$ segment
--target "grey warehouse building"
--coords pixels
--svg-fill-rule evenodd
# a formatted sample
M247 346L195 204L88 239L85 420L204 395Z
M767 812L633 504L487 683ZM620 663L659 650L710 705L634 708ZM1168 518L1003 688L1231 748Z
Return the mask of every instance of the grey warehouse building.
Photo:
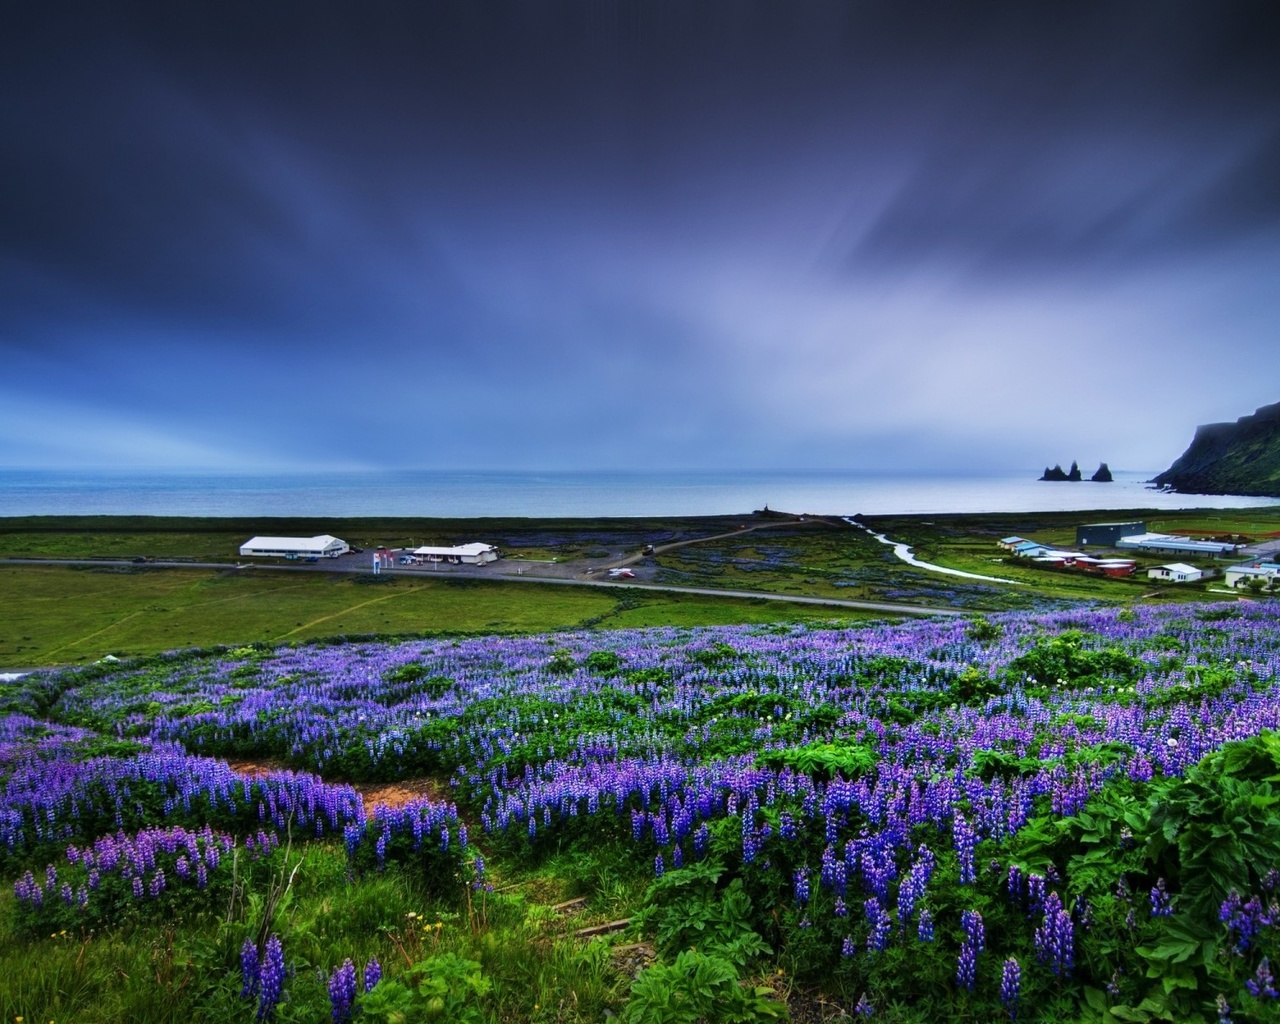
M1147 534L1147 526L1144 521L1098 523L1082 525L1077 527L1076 543L1080 546L1092 545L1096 546L1115 547L1122 537Z

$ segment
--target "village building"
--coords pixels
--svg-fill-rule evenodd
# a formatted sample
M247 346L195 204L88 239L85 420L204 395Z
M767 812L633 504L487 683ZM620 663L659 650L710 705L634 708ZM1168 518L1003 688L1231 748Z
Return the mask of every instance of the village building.
M253 537L240 546L239 552L242 557L282 557L290 559L316 557L335 558L350 551L349 545L344 541L330 535L322 535L308 538L259 536Z
M1109 522L1080 525L1077 529L1076 543L1081 546L1096 546L1115 547L1122 537L1146 534L1147 524L1141 521L1129 521L1127 522Z
M1198 540L1180 536L1157 533L1143 533L1121 537L1113 546L1120 549L1128 549L1160 554L1195 554L1211 557L1217 557L1235 554L1241 546L1233 543L1207 540Z
M483 565L497 560L498 554L495 546L479 542L455 546L424 546L414 549L413 556L428 562L443 562L455 564Z
M1224 572L1225 581L1228 587L1237 588L1246 586L1249 580L1260 579L1269 585L1280 572L1280 565L1269 562L1262 561L1244 564L1228 567Z
M1203 578L1204 574L1202 570L1185 563L1172 563L1148 569L1148 579L1177 583L1198 581Z

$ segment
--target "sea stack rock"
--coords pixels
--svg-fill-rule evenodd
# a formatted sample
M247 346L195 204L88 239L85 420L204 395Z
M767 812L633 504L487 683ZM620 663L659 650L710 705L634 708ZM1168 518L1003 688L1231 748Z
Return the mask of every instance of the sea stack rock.
M1092 482L1113 482L1113 477L1106 462L1102 462L1097 470L1090 478Z
M1056 464L1052 469L1046 468L1040 479L1042 481L1051 481L1056 482L1061 481L1065 481L1069 479L1067 473L1061 468L1060 464Z
M1242 417L1233 423L1219 423L1199 426L1189 447L1167 470L1154 478L1153 483L1181 493L1222 494L1275 497L1280 496L1280 403L1259 408L1254 414Z
M1082 480L1082 473L1077 462L1073 460L1071 467L1067 474L1067 480L1077 482Z

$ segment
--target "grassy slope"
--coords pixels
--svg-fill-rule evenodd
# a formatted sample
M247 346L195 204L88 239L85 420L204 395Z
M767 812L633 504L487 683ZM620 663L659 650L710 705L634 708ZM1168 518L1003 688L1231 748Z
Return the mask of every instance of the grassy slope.
M91 661L108 654L144 654L179 648L269 640L290 641L342 634L462 632L529 632L590 626L693 625L832 618L832 611L764 602L662 595L615 595L584 588L462 581L396 579L373 585L342 576L149 569L120 571L0 567L0 667L30 667Z

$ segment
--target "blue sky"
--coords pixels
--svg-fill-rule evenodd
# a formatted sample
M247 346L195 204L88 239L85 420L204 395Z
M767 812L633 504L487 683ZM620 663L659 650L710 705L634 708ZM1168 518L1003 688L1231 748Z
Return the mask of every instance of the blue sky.
M1015 471L1061 461L1159 471L1183 450L1197 423L1236 417L1280 398L1280 13L1269 3L1182 4L459 3L30 5L0 40L0 467L269 469L409 463L422 468L796 468Z

